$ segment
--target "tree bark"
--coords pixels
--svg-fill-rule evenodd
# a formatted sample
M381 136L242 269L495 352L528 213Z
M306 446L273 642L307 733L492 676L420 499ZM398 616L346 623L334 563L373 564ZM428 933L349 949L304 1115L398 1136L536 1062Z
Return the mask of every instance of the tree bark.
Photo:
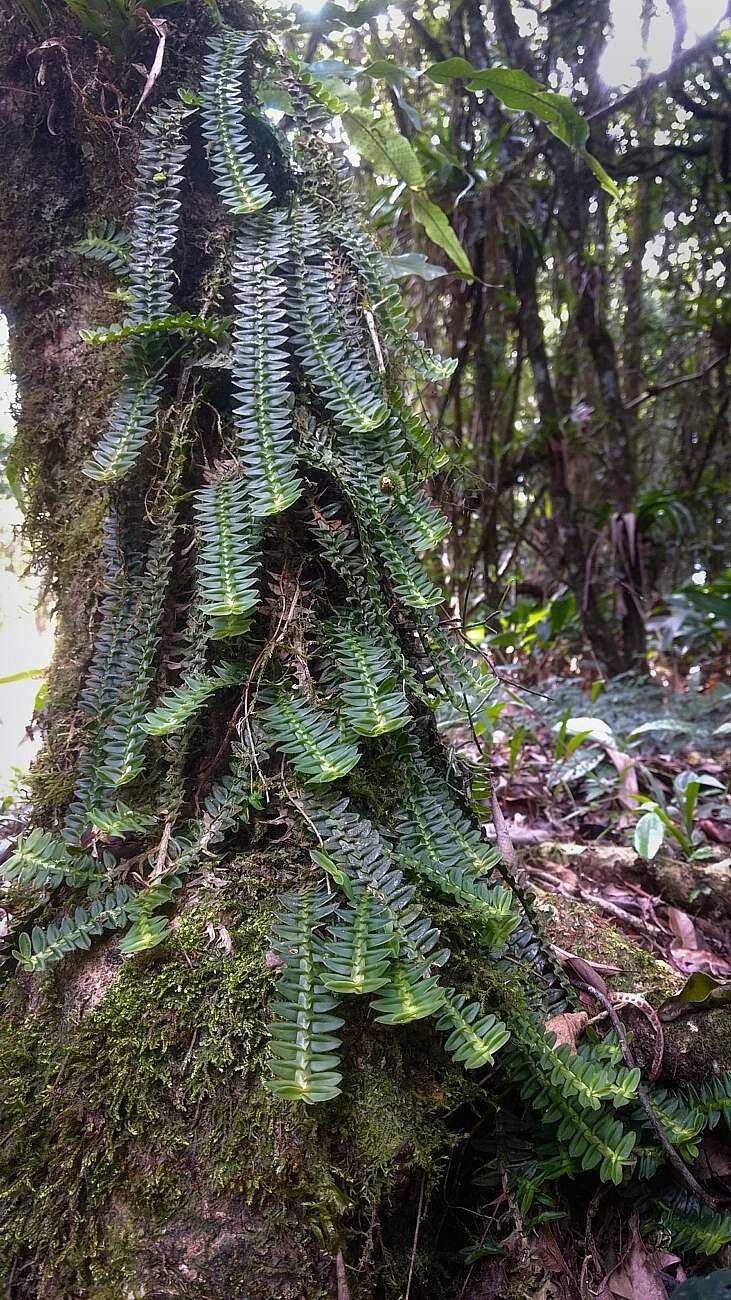
M119 1295L220 1300L331 1300L346 1275L352 1300L398 1292L407 1273L419 1186L426 1187L422 1240L429 1241L429 1192L453 1143L447 1119L465 1082L458 1068L451 1082L433 1032L416 1029L397 1040L390 1032L351 1030L345 1043L352 1083L347 1098L315 1114L272 1099L261 1084L273 975L264 958L276 897L294 884L308 858L291 834L283 850L271 843L278 832L259 828L225 867L225 880L212 871L186 900L170 942L144 960L122 964L112 940L63 962L43 981L14 978L4 985L0 1053L4 1119L0 1267L9 1300L118 1300ZM89 655L102 542L100 493L80 469L103 428L119 386L119 360L80 341L79 330L120 315L96 266L86 271L73 245L100 222L130 224L136 156L145 116L132 113L145 82L134 64L152 66L157 40L149 28L137 31L120 63L80 28L61 2L48 3L49 23L35 31L21 12L0 17L0 125L4 140L0 182L0 304L10 322L11 362L19 393L18 433L13 455L27 498L26 537L56 599L58 635L43 724L47 742L30 778L37 821L52 826L72 796L79 727L76 702ZM152 99L158 101L191 83L211 25L202 6L191 3L169 25L164 65ZM199 277L206 196L189 189L181 293ZM14 900L30 923L52 920L24 897ZM411 1297L426 1296L418 1262Z

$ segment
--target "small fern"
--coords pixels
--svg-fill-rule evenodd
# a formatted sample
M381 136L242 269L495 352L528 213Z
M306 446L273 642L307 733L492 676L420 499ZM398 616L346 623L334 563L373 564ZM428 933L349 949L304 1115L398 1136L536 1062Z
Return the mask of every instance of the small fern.
M129 379L116 403L108 426L91 457L83 466L83 473L88 477L100 482L113 482L123 477L136 462L142 451L152 426L161 396L161 386L144 376Z
M224 28L209 39L201 84L203 133L208 147L211 167L222 201L228 210L236 214L253 213L267 206L272 200L272 194L262 173L255 163L245 125L246 117L241 81L248 54L254 42L253 35Z
M240 476L226 475L201 490L196 494L195 511L199 542L197 564L199 590L202 610L208 622L212 639L220 639L241 634L250 625L252 614L258 602L257 579L260 562L261 524L252 517L247 500L246 483Z
M439 985L438 976L427 973L427 969L398 959L390 966L388 983L371 1002L373 1009L380 1013L374 1017L378 1022L386 1024L402 1024L434 1015L444 1004L445 990Z
M36 889L55 889L62 883L74 884L87 884L95 872L95 861L87 855L72 857L63 841L52 833L35 826L26 836L19 836L14 852L0 867L0 877L8 882Z
M347 429L370 430L383 425L388 413L383 397L374 380L363 364L351 358L338 332L334 305L329 292L326 271L322 259L320 239L314 213L307 208L295 210L292 220L294 264L290 302L295 350L308 377L337 422Z
M344 738L335 721L306 703L304 699L289 695L280 689L266 708L256 715L264 726L266 734L281 752L289 756L295 769L311 784L324 783L343 778L360 760L360 752L354 743Z
M358 634L351 623L343 621L328 628L328 642L336 673L340 680L343 716L349 728L359 735L376 736L400 729L408 723L410 714L407 701L402 690L398 690L392 661L387 649L373 638Z
M52 964L78 949L89 950L92 939L105 931L122 928L127 922L132 894L128 887L120 885L113 894L109 894L103 899L95 899L88 908L77 907L72 916L65 916L56 924L50 926L45 930L38 926L34 927L30 935L24 932L19 935L18 948L12 952L23 969L30 973L42 973Z
M164 735L180 729L193 715L199 711L213 694L222 689L242 682L241 670L230 664L222 664L215 667L211 673L201 672L188 677L181 686L172 688L160 701L156 708L147 713L140 727L149 735Z
M453 988L446 988L444 992L442 1013L437 1022L437 1028L448 1033L444 1049L468 1070L492 1066L496 1054L510 1038L510 1034L504 1024L491 1014L483 1015L479 1002L469 1003L466 994L457 994Z
M130 237L129 233L111 221L103 221L96 230L89 231L87 235L72 246L72 251L87 259L104 265L117 276L124 276L128 270Z
M331 1014L338 1003L323 982L318 966L318 952L320 941L315 934L316 929L333 911L334 903L324 893L309 887L299 894L288 894L282 901L282 908L272 938L272 948L284 965L277 987L277 999L272 1007L276 1018L270 1026L270 1077L265 1082L269 1090L283 1099L304 1101L309 1104L330 1100L340 1093L339 1053L340 1043L335 1033L344 1022Z
M287 325L284 305L285 283L272 272L286 252L286 227L280 218L273 219L263 216L243 230L237 242L232 273L236 296L236 324L233 343L233 374L236 391L235 420L236 434L247 479L250 509L254 515L270 515L284 510L300 496L301 486L297 472L297 458L292 436L293 399L289 382L289 361L285 347Z
M102 346L130 339L143 339L151 336L168 334L199 335L216 342L226 339L231 322L227 317L210 320L205 320L188 312L181 312L135 323L114 324L107 327L86 328L79 331L81 339L92 346Z
M155 109L146 123L138 164L138 195L130 247L130 320L135 324L169 316L172 302L174 281L172 253L177 237L183 167L189 147L183 133L183 125L190 112L180 104L162 104Z
M389 981L389 965L397 947L390 921L377 901L369 892L363 891L354 906L340 909L335 922L329 926L330 938L323 944L321 952L322 980L329 990L337 995L350 994L360 995L374 992Z
M122 938L119 945L120 954L124 957L130 957L157 946L166 939L170 932L170 925L167 917L155 916L154 912L171 901L183 883L178 875L171 875L141 890L130 902L127 909L127 919L132 921L131 927Z

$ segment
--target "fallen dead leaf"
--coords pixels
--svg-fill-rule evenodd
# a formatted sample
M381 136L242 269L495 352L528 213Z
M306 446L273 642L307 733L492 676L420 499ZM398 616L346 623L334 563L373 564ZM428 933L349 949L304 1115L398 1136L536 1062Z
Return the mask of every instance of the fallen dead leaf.
M572 1055L576 1053L578 1039L588 1023L588 1014L584 1012L569 1012L556 1015L547 1020L544 1027L547 1033L553 1033L556 1037L555 1046L568 1045Z
M682 910L673 906L668 906L667 911L670 928L679 942L678 946L685 949L691 949L698 948L698 941L695 926L690 917Z
M724 958L708 949L694 948L671 947L667 957L682 974L690 974L696 971L703 971L717 976L724 977L731 974L731 964Z
M610 1297L620 1300L668 1300L668 1293L659 1276L660 1270L669 1264L678 1262L678 1257L663 1251L648 1249L640 1237L638 1217L634 1215L630 1221L630 1246L617 1266L605 1279L604 1286Z

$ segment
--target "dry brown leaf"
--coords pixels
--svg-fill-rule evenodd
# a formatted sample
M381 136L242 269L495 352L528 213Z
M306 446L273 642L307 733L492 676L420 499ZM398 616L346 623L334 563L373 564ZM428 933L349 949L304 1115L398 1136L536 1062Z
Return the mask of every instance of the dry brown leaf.
M725 977L731 974L731 963L721 956L707 949L697 948L670 947L668 956L673 965L684 974L690 974L696 971L703 971L721 977Z
M637 806L637 798L639 791L637 774L634 759L624 752L605 746L607 754L616 769L619 776L618 791L618 800L625 808L636 812Z
M552 1033L556 1035L555 1047L567 1044L572 1054L576 1053L578 1039L588 1023L588 1016L586 1012L569 1012L556 1015L548 1019L544 1026L547 1033Z
M689 949L698 948L698 941L695 926L690 917L682 910L673 906L668 906L668 922L673 933L679 941L678 947Z
M678 1262L678 1257L665 1252L648 1249L640 1237L638 1217L634 1215L630 1221L630 1246L617 1266L607 1277L604 1284L610 1296L619 1300L668 1300L667 1291L659 1276L660 1270L669 1264Z

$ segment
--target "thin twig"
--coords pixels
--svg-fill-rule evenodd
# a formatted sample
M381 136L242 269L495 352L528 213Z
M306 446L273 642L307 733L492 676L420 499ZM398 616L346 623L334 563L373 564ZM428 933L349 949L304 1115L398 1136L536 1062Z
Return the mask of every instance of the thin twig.
M670 1142L653 1108L645 1085L641 1081L638 1085L638 1097L649 1123L672 1165L695 1196L711 1209L717 1209L716 1202L697 1181L692 1173ZM607 997L594 987L581 983L576 986L592 996L604 1007L620 1043L624 1059L629 1069L637 1069L635 1058L629 1044L624 1026L615 1008Z
M422 1211L425 1182L425 1175L422 1174L416 1222L408 1276L406 1288L404 1296L404 1300L409 1300L413 1276Z
M337 1300L350 1300L350 1293L347 1281L344 1258L341 1250L338 1250L336 1258Z
M667 390L702 379L727 360L727 354L721 354L704 368L689 375L677 377L665 383L651 386L642 394L625 404L624 409L629 410L634 408Z

